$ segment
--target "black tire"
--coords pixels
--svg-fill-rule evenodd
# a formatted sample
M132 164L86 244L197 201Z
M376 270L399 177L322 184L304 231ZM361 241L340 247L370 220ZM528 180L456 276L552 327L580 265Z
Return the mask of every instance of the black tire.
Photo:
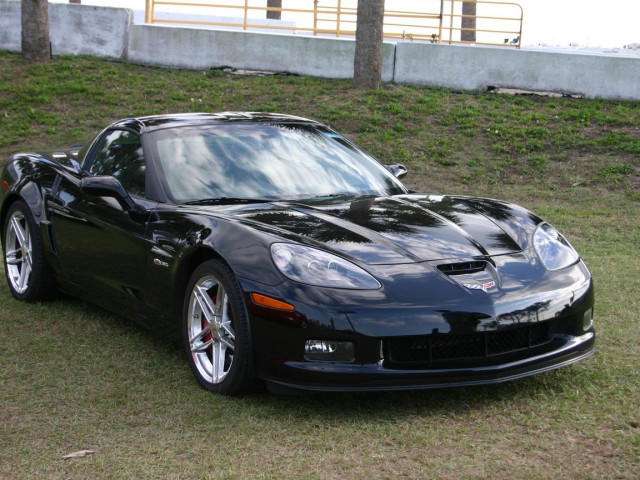
M184 346L187 358L194 375L202 387L209 391L231 396L247 393L253 389L254 381L250 374L251 348L248 315L241 288L232 272L226 264L218 260L207 260L197 267L189 280L184 300L181 326Z
M27 205L21 199L11 205L8 211L3 225L2 236L3 256L5 273L10 290L15 298L22 301L38 301L50 299L55 295L55 282L53 272L45 257L43 244L39 229Z

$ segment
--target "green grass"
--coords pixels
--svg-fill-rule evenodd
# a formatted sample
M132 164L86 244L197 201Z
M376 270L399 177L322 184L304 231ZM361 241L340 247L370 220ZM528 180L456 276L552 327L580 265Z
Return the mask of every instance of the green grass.
M404 161L411 169L406 183L418 190L497 197L530 207L561 229L584 256L594 275L597 293L598 354L585 362L558 371L502 385L441 391L280 397L264 394L232 399L207 394L197 386L180 351L170 343L118 317L67 297L51 303L22 304L12 299L5 283L0 281L0 478L357 478L523 478L638 478L640 465L640 259L637 248L640 244L640 103L468 94L406 86L388 86L370 93L353 90L348 82L296 77L246 78L215 71L199 72L150 68L86 58L58 58L44 65L25 65L17 55L0 52L0 157L4 162L12 152L85 142L111 121L127 116L178 111L271 110L318 119L347 134L386 162ZM97 450L95 455L64 461L62 455L81 449Z

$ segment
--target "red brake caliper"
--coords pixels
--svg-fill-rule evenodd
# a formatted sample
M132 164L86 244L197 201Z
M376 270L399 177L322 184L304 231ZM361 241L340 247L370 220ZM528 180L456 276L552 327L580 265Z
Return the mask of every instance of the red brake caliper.
M210 341L212 339L212 335L211 330L205 335L204 340L205 343ZM203 329L206 328L206 321L203 315L202 322L202 327ZM211 298L213 302L214 306L216 304L217 296L212 296Z

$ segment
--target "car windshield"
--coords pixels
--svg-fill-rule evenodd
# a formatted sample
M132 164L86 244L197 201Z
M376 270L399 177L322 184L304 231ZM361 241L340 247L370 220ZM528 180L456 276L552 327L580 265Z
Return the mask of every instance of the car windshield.
M179 127L160 130L150 134L151 145L164 173L164 186L170 199L176 202L183 202L221 198L248 199L255 198L278 199L296 199L340 195L386 195L406 193L405 187L376 160L338 134L315 125L290 124L232 123L192 127Z

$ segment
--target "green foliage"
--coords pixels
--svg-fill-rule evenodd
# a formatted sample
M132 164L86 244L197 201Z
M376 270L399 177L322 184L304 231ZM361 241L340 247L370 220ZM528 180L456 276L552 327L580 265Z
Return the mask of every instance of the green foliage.
M616 164L608 166L601 170L600 174L603 176L618 175L628 175L632 173L634 169L628 164Z
M548 164L548 158L545 156L532 156L529 160L530 165L535 166L533 167L541 168Z

